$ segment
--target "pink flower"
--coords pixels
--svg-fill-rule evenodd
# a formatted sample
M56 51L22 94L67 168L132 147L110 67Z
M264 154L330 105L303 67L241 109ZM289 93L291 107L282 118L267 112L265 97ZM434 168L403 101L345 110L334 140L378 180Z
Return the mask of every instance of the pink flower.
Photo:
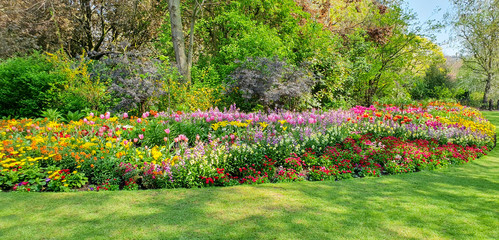
M164 137L164 141L167 142L168 140L168 138L166 137Z
M141 123L142 122L141 118L138 118L137 121L137 123Z
M140 140L141 138L141 141L144 137L144 135L143 134L139 134L138 136Z
M164 130L166 134L169 134L170 133L170 129L166 129Z
M134 140L133 140L135 143L138 142L138 138L134 138Z
M123 113L123 118L128 118L128 113L124 112L126 113Z
M306 120L302 118L302 116L298 116L298 120L297 118L298 124L302 125L300 124L303 124L305 121Z

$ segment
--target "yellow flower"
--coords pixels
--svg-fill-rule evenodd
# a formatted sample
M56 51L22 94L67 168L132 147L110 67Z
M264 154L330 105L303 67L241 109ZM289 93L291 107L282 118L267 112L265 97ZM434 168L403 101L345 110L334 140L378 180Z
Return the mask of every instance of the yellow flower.
M175 162L179 160L179 157L178 156L174 156L171 160L171 166L175 165Z
M88 142L84 144L79 147L83 149L88 149L96 145L97 145L97 144L90 142Z
M158 147L156 146L152 148L151 153L152 156L154 160L158 160L158 158L162 156L162 154L159 150L158 152Z

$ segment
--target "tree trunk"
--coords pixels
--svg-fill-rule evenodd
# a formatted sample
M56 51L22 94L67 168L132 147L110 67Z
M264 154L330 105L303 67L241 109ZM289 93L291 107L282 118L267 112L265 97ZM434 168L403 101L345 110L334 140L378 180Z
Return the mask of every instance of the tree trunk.
M80 2L83 13L83 26L85 34L86 39L86 43L83 44L86 48L85 50L88 52L92 50L93 48L92 25L91 27L92 17L92 6L90 0L85 0Z
M487 77L486 84L483 97L483 101L482 101L484 106L486 106L486 105L488 101L488 96L490 91L492 78L493 76L491 74L487 74Z
M180 0L169 0L168 2L171 24L172 40L175 53L176 61L180 73L184 78L184 82L189 82L191 78L185 49L184 35L183 31L181 15L181 7Z

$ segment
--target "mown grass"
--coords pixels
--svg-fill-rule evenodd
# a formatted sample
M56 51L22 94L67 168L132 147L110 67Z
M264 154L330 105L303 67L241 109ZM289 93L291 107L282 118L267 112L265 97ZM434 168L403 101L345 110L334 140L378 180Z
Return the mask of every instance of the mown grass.
M106 239L110 238L125 239L155 238L182 239L402 239L499 239L499 149L496 149L487 156L468 164L437 170L377 178L354 179L335 182L305 182L219 188L161 190L126 192L28 193L0 193L0 239L72 239L89 238ZM485 112L486 117L499 127L499 112Z

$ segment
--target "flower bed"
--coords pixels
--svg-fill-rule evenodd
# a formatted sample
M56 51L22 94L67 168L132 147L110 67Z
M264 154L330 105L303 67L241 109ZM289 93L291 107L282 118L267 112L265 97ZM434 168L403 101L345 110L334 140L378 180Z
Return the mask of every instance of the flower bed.
M150 111L138 117L129 117L126 113L113 116L109 113L89 116L77 122L63 123L44 119L0 120L0 186L1 190L30 191L69 191L73 189L96 190L133 190L138 189L219 186L273 182L338 180L355 177L378 177L384 174L396 174L438 168L454 164L465 163L483 155L493 146L495 127L476 110L456 104L435 102L428 105L408 105L401 108L390 106L355 107L349 110L316 111L302 112L278 111L267 113L242 113L233 107L225 111L213 110L202 112L185 113L179 112L170 113Z

